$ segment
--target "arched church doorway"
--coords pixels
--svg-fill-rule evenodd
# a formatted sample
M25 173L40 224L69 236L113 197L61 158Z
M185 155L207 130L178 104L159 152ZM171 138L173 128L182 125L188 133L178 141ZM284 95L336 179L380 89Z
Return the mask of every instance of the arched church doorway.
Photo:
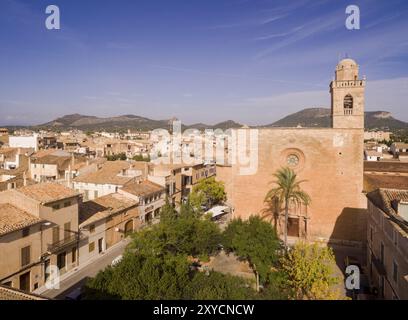
M287 225L288 231L288 236L293 237L299 237L299 218L293 218L289 217L288 220L288 227Z

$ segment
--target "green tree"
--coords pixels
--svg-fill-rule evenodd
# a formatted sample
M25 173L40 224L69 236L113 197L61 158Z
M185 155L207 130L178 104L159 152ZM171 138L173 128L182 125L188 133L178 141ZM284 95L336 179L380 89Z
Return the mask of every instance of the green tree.
M243 300L255 298L256 294L254 290L251 287L249 283L241 278L234 276L222 274L218 272L209 272L209 274L202 272L197 272L184 290L184 299L201 300Z
M291 169L287 167L282 168L272 175L277 179L273 182L278 186L268 191L268 192L264 200L272 207L277 200L279 209L284 205L285 215L284 238L285 248L287 248L287 231L288 225L289 205L291 201L295 202L297 205L302 204L309 205L311 201L310 196L305 192L301 189L300 184L306 181L304 180L297 180L297 174Z
M105 270L98 272L95 278L88 279L84 287L83 291L84 299L91 300L114 300L122 298L116 293L111 293L109 287L113 280L114 267L108 266Z
M201 208L203 206L210 208L215 205L222 203L226 200L226 194L223 182L218 181L213 177L209 177L211 178L203 179L196 185L195 185L189 198L193 207L197 208Z
M254 270L260 277L260 281L267 284L269 275L272 271L272 267L278 262L278 253L280 246L279 240L275 230L271 224L264 221L259 217L251 216L247 221L243 221L240 219L235 219L228 225L223 234L223 245L227 251L232 251L241 258L246 259Z
M150 162L150 158L149 154L147 157L145 157L142 155L137 155L132 158L132 159L136 161L141 161Z
M286 286L292 290L292 298L297 299L338 299L343 298L335 285L339 283L340 279L335 274L335 259L331 248L325 247L321 247L317 244L308 244L304 242L298 242L295 246L286 253L281 259L281 268L285 275Z
M272 272L269 273L268 279L266 284L264 284L263 289L260 293L258 297L259 299L272 300L287 300L288 298L293 296L291 288L287 286L287 276L281 269L273 268Z
M118 153L120 154L109 155L106 157L108 161L112 161L121 160L123 161L127 159L127 157L125 153Z
M130 248L142 253L159 255L168 254L184 254L199 257L197 256L207 257L217 251L218 245L221 241L221 233L216 224L209 220L201 219L190 213L185 212L175 216L167 217L158 224L154 225L150 229L145 229L135 234L132 242Z
M163 223L167 223L177 218L178 214L174 207L170 204L168 197L166 197L165 202L165 204L161 207L160 212L160 221Z
M189 282L189 263L185 255L166 255L162 256L150 255L128 252L119 264L113 268L109 267L105 270L100 272L94 279L90 279L86 284L84 291L85 299L100 298L108 299L112 297L128 300L145 299L149 300L164 299L182 299L184 289Z

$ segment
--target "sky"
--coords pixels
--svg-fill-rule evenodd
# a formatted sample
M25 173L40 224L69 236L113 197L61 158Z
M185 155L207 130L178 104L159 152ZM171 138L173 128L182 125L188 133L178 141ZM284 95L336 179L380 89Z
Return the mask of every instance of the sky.
M339 59L347 56L355 59L360 66L360 74L367 76L366 111L388 110L398 119L408 121L408 1L402 0L125 0L0 0L0 125L27 125L44 123L66 114L76 113L99 116L131 114L157 119L178 118L187 124L200 122L212 124L230 119L250 125L271 123L291 113L309 107L331 107L328 87ZM45 10L48 5L56 5L60 8L61 30L48 30L45 26L46 15ZM352 3L360 8L360 30L349 30L345 27L346 7Z

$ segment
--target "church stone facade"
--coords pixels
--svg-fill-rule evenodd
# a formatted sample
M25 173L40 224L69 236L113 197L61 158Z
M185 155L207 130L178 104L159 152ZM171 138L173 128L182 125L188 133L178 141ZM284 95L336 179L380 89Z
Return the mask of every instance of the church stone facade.
M352 244L360 244L365 238L366 201L363 192L363 150L364 128L364 98L365 80L359 79L359 67L352 59L344 59L336 66L335 79L330 83L332 128L276 128L260 129L258 137L258 169L254 175L239 175L239 165L217 167L217 177L225 183L229 203L234 207L234 216L246 219L252 215L260 215L274 223L279 233L283 234L284 223L283 210L268 207L264 200L267 191L274 186L273 173L286 165L296 171L300 180L307 180L300 186L310 195L312 202L308 207L291 204L288 228L288 234L292 240L303 239L333 243Z

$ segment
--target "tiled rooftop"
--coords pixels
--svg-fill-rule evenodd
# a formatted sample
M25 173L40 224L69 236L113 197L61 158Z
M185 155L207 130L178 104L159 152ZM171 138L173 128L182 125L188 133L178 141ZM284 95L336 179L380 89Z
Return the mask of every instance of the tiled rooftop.
M71 157L67 156L66 156L65 156L45 155L45 156L33 159L32 159L31 163L36 164L40 164L57 165L60 169L64 169L68 167L71 161Z
M79 195L77 192L60 184L54 183L41 183L27 186L17 189L17 192L19 192L30 198L43 203L47 203L60 200L67 198L73 197Z
M373 174L365 172L364 175L364 191L369 192L373 191L379 188L400 189L404 190L408 190L408 175L383 174Z
M367 172L391 172L408 173L408 162L392 161L364 161L364 171Z
M126 161L108 161L103 164L102 168L95 172L92 172L85 174L80 175L73 180L76 182L90 183L99 184L104 184L123 185L132 180L134 177L117 176L120 174L121 170L129 168L132 165Z
M80 205L79 216L79 221L80 227L84 226L97 221L110 215L125 209L129 209L133 207L138 205L138 202L123 195L117 193L113 193L108 195L97 198L93 200L87 201Z
M389 216L403 228L408 231L408 222L403 219L398 213L395 208L395 204L393 207L393 202L395 201L400 202L398 201L408 202L408 190L388 189L377 189L367 194L367 197L376 207L380 209Z
M11 204L6 203L4 204L0 204L0 235L1 235L22 229L29 226L36 224L42 221L41 219L22 210L16 207Z
M164 190L164 189L165 188L158 184L154 183L150 181L144 181L140 183L134 182L132 182L127 184L120 190L122 190L128 193L138 196L144 196L152 194Z
M38 295L31 294L18 290L14 288L10 288L5 286L0 286L0 300L49 300L46 298L42 297Z

